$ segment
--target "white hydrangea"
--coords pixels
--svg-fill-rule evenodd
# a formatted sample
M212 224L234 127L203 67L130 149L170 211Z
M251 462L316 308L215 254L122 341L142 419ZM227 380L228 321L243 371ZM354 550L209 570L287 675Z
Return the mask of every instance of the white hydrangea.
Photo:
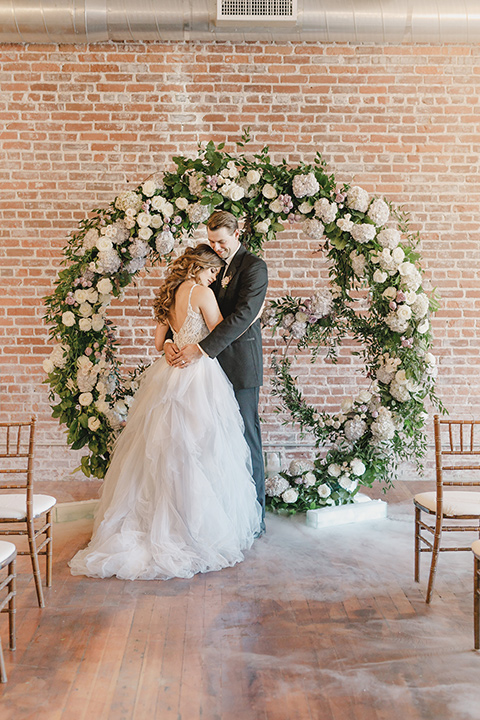
M192 194L196 196L200 196L202 194L205 183L203 176L197 173L192 173L189 177L189 189Z
M121 263L121 259L116 251L113 248L104 252L99 252L97 257L96 268L97 273L102 274L113 274L117 272L120 267Z
M377 234L376 238L378 242L383 248L387 248L392 250L398 246L400 242L401 238L401 233L397 229L391 228L387 228L382 230Z
M131 243L129 247L129 251L133 259L134 258L144 258L148 254L149 248L148 244L140 239L138 238Z
M369 204L369 195L365 190L358 186L354 186L349 188L347 192L346 203L349 208L362 212L366 212L368 208Z
M125 212L129 209L133 210L136 214L140 210L143 204L143 200L140 195L132 191L126 191L118 196L115 200L115 206L116 208Z
M324 225L320 221L315 218L308 218L303 221L302 226L303 233L308 237L315 240L319 240L323 238L324 232Z
M360 223L354 225L351 230L351 234L355 241L364 244L371 241L375 238L376 230L375 226L371 224L367 223Z
M87 231L84 237L82 245L83 249L86 251L94 248L99 238L99 234L97 230L92 228Z
M390 211L388 206L386 202L382 199L376 199L371 202L367 215L377 226L383 226L388 220L390 215Z
M280 496L290 487L289 483L286 479L279 475L276 475L266 478L265 483L265 491L267 496L272 497L276 497Z
M207 221L211 213L209 205L202 205L199 201L189 206L187 211L190 221L195 224L201 223Z
M127 264L126 269L129 274L133 274L144 268L146 261L146 257L137 257L139 258L134 258Z
M293 194L298 198L315 195L319 191L320 187L318 182L313 172L304 175L300 174L295 175L292 182L292 186Z
M397 401L402 402L407 402L410 398L410 394L406 388L405 384L397 382L396 378L391 382L389 390L391 394Z
M294 321L290 327L290 332L294 338L299 340L303 338L306 332L306 322Z
M427 315L429 307L429 299L425 293L419 293L416 297L414 302L411 305L412 312L415 319L420 319Z
M360 439L365 433L367 429L367 425L365 421L359 417L356 416L346 422L344 428L345 436L349 441L354 442Z
M388 326L392 332L401 333L405 332L408 327L408 321L403 319L399 317L395 311L394 311L386 315L385 322Z
M378 412L378 416L371 425L371 432L377 440L381 442L390 440L394 437L395 431L395 427L391 411L387 408L381 406Z
M303 459L292 459L289 465L289 474L293 476L301 475L305 472L309 472L313 470L314 464L312 461Z
M309 300L309 310L312 315L321 318L326 317L331 314L333 307L333 295L330 289L323 289L316 292Z
M350 253L350 258L353 270L357 277L363 277L365 273L366 263L366 259L364 255L358 253L355 250Z
M327 198L321 198L315 202L314 206L315 214L327 225L331 223L336 219L338 211L338 207L335 202L331 202L331 204Z

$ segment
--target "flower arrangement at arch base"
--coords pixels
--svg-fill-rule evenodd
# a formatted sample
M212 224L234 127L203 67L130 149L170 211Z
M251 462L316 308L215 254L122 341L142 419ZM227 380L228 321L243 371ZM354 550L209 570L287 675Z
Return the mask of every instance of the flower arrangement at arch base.
M113 443L127 417L143 367L126 376L122 373L114 327L106 312L113 298L120 297L146 265L169 259L179 246L191 244L194 231L216 209L225 209L244 221L243 242L256 253L290 223L300 227L307 237L317 241L330 262L330 285L307 300L290 296L273 301L264 314L264 325L285 335L287 349L295 342L299 348L311 348L314 361L323 345L328 347L327 357L334 361L343 337L356 339L370 385L354 398L343 398L340 412L333 416L306 403L292 373L288 355L274 356L274 392L295 423L315 436L320 454L311 464L298 461L266 483L269 507L295 512L325 505L352 502L359 485L392 480L399 460L413 458L420 462L425 450L423 431L426 398L439 405L434 392L435 360L429 349L432 343L429 315L436 303L422 290L422 277L415 248L418 238L409 232L404 217L381 198L370 198L361 187L338 186L317 153L314 164L291 167L271 162L267 147L250 157L241 152L230 154L208 142L194 158L175 157L176 171L155 174L135 189L121 193L106 209L97 209L66 242L63 265L51 295L45 299L50 335L56 344L45 363L54 417L67 426L67 441L73 449L87 448L80 467L87 476L103 477L108 467ZM241 150L248 140L248 134L237 144Z

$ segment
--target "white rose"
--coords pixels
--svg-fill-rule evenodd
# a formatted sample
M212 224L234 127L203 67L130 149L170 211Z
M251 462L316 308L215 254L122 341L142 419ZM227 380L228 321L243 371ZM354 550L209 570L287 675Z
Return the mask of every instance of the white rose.
M417 293L414 291L408 291L405 293L406 297L406 298L405 302L409 305L411 305L415 303L417 297Z
M405 321L410 319L412 315L411 307L405 304L403 304L398 307L397 312L397 317L401 320Z
M86 407L90 405L93 401L93 397L91 393L88 392L80 394L79 399L78 399L81 406Z
M275 188L270 184L265 184L262 189L262 193L265 198L269 199L273 199L277 196L277 192Z
M62 314L62 322L64 326L70 327L74 325L75 323L75 318L74 314L70 311L67 311Z
M138 237L142 240L148 241L152 235L153 233L152 229L149 227L141 227L139 231L138 232Z
M151 215L150 214L145 212L142 212L137 215L136 221L140 228L141 227L148 227L150 224L151 219Z
M87 290L87 295L86 300L91 303L94 304L97 302L98 298L98 294L96 290L92 287Z
M253 169L248 171L246 176L247 180L250 185L254 185L258 183L260 181L261 175L259 171Z
M428 319L424 319L423 322L418 325L417 329L418 333L423 334L425 334L428 330L430 325Z
M395 287L391 286L386 289L382 294L383 297L391 300L395 299L397 295L397 290Z
M435 365L436 363L436 359L434 355L432 353L428 352L425 355L424 359L427 364L431 365Z
M96 417L91 415L88 419L88 428L93 432L95 432L100 426L100 420Z
M87 291L83 289L79 289L75 291L74 296L76 302L81 303L85 302L87 299Z
M354 475L359 476L363 475L365 473L366 467L364 463L358 458L354 458L350 463L351 468Z
M127 406L123 400L117 400L114 405L113 407L114 411L120 414L126 414L127 410Z
M391 256L394 261L396 265L400 265L403 261L405 256L404 250L400 247L397 247L392 250L391 255Z
M108 403L106 402L104 398L100 398L95 402L95 406L97 410L103 414L105 414L109 411L110 407ZM98 389L98 385L97 383L97 387Z
M382 283L386 281L388 277L388 273L377 269L374 273L373 278L374 282L381 284Z
M340 466L335 463L333 463L329 465L327 470L329 475L333 477L337 477L338 478L341 474L342 471Z
M45 358L43 361L42 365L43 369L47 374L51 373L55 369L55 365L54 364L50 358Z
M407 380L406 373L404 370L400 370L396 372L395 377L395 381L400 385L402 385L406 384Z
M163 223L162 216L160 215L152 215L152 218L150 222L150 226L158 230L158 228L162 227Z
M162 208L162 212L165 217L170 217L173 215L174 211L174 206L169 202L164 202L164 204Z
M91 318L81 318L79 321L79 327L81 331L86 332L90 331L92 327L92 322Z
M97 284L97 289L99 293L104 294L108 294L112 292L113 286L111 280L107 278L102 278Z
M259 222L255 227L256 231L262 234L266 234L269 230L270 224L271 223L266 221L268 220L266 220Z
M271 211L277 213L277 214L282 212L284 208L282 203L277 199L275 200L274 200L270 203L269 207Z
M229 192L229 198L235 202L241 200L245 195L245 190L240 186L236 184L233 184Z
M353 405L353 399L350 397L346 397L342 399L341 404L341 409L342 413L347 413L352 409Z
M298 208L299 212L303 214L307 214L311 212L313 209L312 205L309 203L305 201L306 202L301 203Z
M144 195L148 197L152 197L157 189L157 185L155 181L153 180L147 180L142 186L142 191Z
M372 398L372 394L370 391L366 390L362 390L358 393L357 397L358 401L363 404L370 402Z
M99 314L94 314L92 317L92 329L96 332L100 331L103 327L104 327L105 323L103 316Z
M314 473L312 472L307 472L303 478L303 483L306 488L311 487L316 484L316 479Z
M320 498L326 498L330 496L332 491L328 484L324 483L317 488L317 492Z
M298 498L298 493L295 489L291 488L287 489L282 495L282 500L286 503L295 503Z
M104 252L108 250L112 249L113 245L111 239L106 236L102 236L97 240L96 245L97 249L101 252Z
M299 322L304 323L306 322L308 318L307 314L302 311L298 311L295 315L295 319Z
M89 317L91 316L93 311L91 305L87 302L83 302L79 307L79 314L83 317Z
M189 206L189 202L186 198L182 197L177 197L175 201L175 205L176 205L178 209L183 210L187 210L185 209Z

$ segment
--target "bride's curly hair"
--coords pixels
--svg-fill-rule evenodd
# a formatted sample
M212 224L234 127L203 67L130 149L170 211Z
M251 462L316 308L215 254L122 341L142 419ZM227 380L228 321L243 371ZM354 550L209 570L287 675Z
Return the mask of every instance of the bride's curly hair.
M165 323L175 299L175 294L179 286L187 279L195 279L200 271L206 269L213 267L222 268L224 264L223 260L219 257L209 245L202 243L193 248L187 248L184 253L172 262L168 269L168 273L154 300L153 307L155 320L159 323Z

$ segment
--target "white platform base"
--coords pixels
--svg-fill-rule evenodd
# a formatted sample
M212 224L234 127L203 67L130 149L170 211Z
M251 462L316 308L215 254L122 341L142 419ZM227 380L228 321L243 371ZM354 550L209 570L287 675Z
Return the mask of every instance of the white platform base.
M68 522L83 519L89 519L94 517L94 513L98 504L99 500L95 499L89 499L91 500L75 501L62 503L58 503L54 508L53 519L54 522Z
M365 495L358 493L355 497L355 502L347 505L326 507L307 511L306 519L306 523L309 527L318 528L322 528L383 518L387 516L387 502L380 500L372 500Z

